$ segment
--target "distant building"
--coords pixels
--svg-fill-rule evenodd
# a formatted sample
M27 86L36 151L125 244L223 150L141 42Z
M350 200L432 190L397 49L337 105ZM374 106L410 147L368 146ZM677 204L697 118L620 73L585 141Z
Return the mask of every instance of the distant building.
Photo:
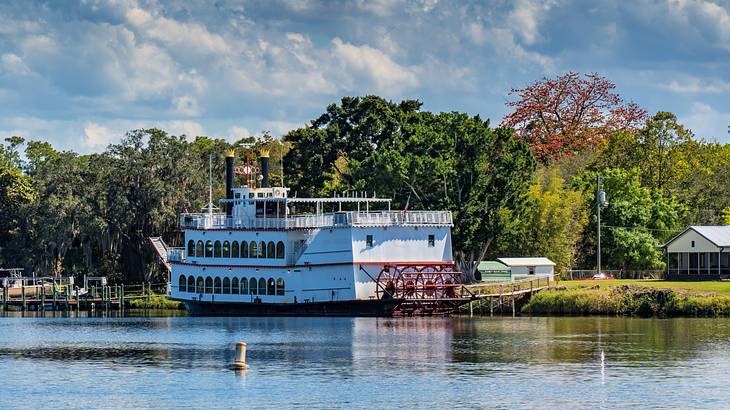
M532 275L545 276L553 276L555 263L544 257L511 257L509 258L500 258L496 261L484 261L480 263L477 269L481 275L481 281L487 281L514 280L528 277Z
M730 226L690 226L662 246L666 251L667 272L666 277L670 279L699 280L704 279L717 279L730 274Z

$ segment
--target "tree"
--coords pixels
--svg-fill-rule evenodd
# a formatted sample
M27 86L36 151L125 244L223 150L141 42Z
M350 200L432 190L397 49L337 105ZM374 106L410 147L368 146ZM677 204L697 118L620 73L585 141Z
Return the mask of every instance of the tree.
M615 84L595 73L583 75L573 72L569 72L553 79L545 78L532 84L525 88L511 90L510 94L519 98L506 104L514 110L503 119L502 126L515 128L517 135L528 143L539 160L544 162L570 155L584 149L593 147L609 135L617 131L637 129L646 118L646 112L634 103L624 103L618 94L614 93Z
M641 186L639 169L627 170L615 168L601 171L603 179L601 184L606 193L609 203L601 212L602 234L602 260L607 268L631 270L654 269L661 269L665 266L659 245L678 232L686 208L673 197L662 195L658 190ZM583 253L588 259L584 263L590 266L595 258L595 236L597 219L595 205L596 182L597 172L587 172L573 182L583 193L586 204L592 204L590 222L584 233Z
M35 201L37 197L33 182L30 178L22 174L19 168L0 165L0 266L8 264L18 267L21 262L24 252L22 247L18 247L18 241L24 233L23 229L27 207Z
M511 130L490 128L489 123L476 116L453 112L436 114L419 111L420 102L407 100L397 104L373 96L362 98L343 98L341 106L329 106L326 113L313 122L313 126L292 131L284 138L293 144L286 157L288 177L294 191L321 193L352 189L383 193L392 198L395 208L402 207L408 200L412 209L451 210L454 216L453 245L456 264L468 280L472 279L477 263L489 252L493 245L519 225L528 187L535 167L535 161L526 144L515 139Z
M564 272L571 269L575 265L577 253L579 249L578 244L582 233L588 221L588 213L582 193L568 188L562 178L557 176L558 170L553 167L547 168L543 167L536 173L534 181L530 187L528 196L531 205L527 210L525 229L515 240L515 250L524 255L543 256L547 257L557 264L555 268L557 272Z

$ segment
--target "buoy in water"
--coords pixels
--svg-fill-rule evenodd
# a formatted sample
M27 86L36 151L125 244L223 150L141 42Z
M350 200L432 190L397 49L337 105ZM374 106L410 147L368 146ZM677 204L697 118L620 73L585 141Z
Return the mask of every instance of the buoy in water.
M236 343L235 352L235 357L234 362L232 366L235 369L246 369L249 367L246 363L246 354L247 344L243 342L238 342L240 343Z

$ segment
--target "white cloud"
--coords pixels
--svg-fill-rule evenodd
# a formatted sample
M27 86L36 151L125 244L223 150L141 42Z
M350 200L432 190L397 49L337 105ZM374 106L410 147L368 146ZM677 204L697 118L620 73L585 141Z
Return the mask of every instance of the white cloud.
M398 64L383 52L367 45L357 46L343 41L338 38L332 40L334 56L348 73L369 80L373 85L376 91L389 95L397 94L405 90L412 89L419 85L418 79L412 69ZM360 88L357 79L352 79L351 87Z
M695 102L692 106L690 114L678 117L679 122L683 124L694 132L698 137L706 139L721 141L727 141L728 137L728 126L730 123L730 112L721 112L706 103L699 102Z
M552 6L552 2L539 2L532 0L519 0L514 3L515 7L509 14L507 18L508 26L512 28L516 34L520 37L525 44L530 45L538 41L540 36L539 29L540 19Z
M81 143L87 151L99 151L105 149L108 145L117 140L121 137L121 134L117 134L107 127L94 123L87 123L83 130L84 136Z
M248 137L254 135L247 128L239 126L234 126L230 128L229 128L228 132L230 141L235 141L245 137Z
M730 82L714 80L706 81L693 77L689 77L682 80L672 80L664 87L676 93L726 93L730 92Z
M187 116L196 116L200 115L200 108L198 102L196 98L192 96L185 95L173 98L172 103L174 108L174 112Z
M0 58L0 73L4 72L17 75L28 75L32 73L30 69L23 61L20 57L15 54L11 53L4 53Z

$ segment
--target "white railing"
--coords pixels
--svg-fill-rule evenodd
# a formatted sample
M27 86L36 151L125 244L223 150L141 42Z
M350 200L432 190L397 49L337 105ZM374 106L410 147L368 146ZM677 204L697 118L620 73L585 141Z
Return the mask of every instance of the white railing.
M341 212L317 215L291 215L285 218L265 218L229 217L222 213L207 214L209 213L180 214L180 227L194 229L243 229L283 229L314 228L348 226L388 226L405 225L428 226L453 226L453 221L451 211L380 211L378 212Z
M168 260L171 261L177 261L181 262L185 260L186 253L185 252L185 248L181 247L168 247L167 250Z

